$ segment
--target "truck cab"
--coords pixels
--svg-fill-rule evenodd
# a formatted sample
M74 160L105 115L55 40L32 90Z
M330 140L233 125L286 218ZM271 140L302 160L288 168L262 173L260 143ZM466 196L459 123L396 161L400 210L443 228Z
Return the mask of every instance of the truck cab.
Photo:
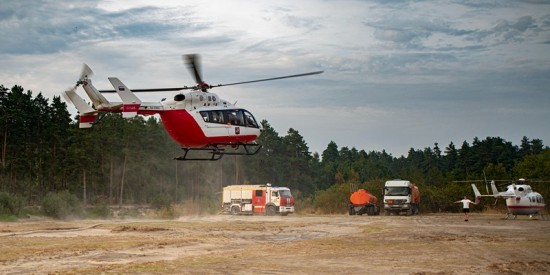
M384 194L384 211L386 215L395 214L399 214L403 212L410 215L418 214L419 208L420 195L418 189L418 187L409 181L405 180L401 180L397 179L397 180L386 181L383 194Z

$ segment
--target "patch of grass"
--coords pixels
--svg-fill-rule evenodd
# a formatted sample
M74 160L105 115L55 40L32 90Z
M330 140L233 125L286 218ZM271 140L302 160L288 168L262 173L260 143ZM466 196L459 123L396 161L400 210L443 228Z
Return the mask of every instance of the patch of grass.
M0 221L3 222L14 222L18 221L18 220L17 216L8 214L0 214Z

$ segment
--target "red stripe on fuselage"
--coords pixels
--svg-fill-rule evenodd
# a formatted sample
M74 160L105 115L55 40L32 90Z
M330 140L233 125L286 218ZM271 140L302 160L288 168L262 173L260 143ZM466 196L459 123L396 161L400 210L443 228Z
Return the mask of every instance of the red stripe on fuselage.
M172 138L181 146L191 148L199 148L215 144L223 144L232 143L236 144L243 143L249 143L255 140L258 136L254 135L232 135L209 137L206 136L201 128L188 111L184 110L169 110L159 112L165 128Z
M508 209L518 209L529 210L527 209L539 210L544 209L544 206L542 205L538 206L534 205L530 206L514 205L513 206L511 205L512 206L507 206Z

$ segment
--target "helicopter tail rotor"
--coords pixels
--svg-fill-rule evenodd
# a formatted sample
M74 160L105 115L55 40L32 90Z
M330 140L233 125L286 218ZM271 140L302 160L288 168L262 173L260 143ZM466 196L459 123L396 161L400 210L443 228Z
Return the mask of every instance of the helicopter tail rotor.
M91 69L88 65L84 63L78 80L77 81L74 87L75 90L79 85L85 84L85 81L93 75L93 71Z
M90 67L86 64L83 64L83 67L81 71L80 78L78 79L83 80L84 78L88 78L90 77L94 74Z

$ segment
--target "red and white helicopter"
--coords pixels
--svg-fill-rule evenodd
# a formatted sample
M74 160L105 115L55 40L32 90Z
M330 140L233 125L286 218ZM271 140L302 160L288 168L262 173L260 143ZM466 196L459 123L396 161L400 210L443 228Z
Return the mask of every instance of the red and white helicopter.
M93 126L99 113L122 113L123 118L131 118L137 115L159 115L168 133L184 149L184 155L174 159L179 160L218 160L225 155L255 155L262 146L255 142L262 130L261 126L250 112L222 99L216 94L210 93L209 89L218 87L305 76L319 74L324 71L319 71L264 79L226 84L210 85L203 81L201 75L199 55L194 54L184 55L184 59L196 82L196 86L187 87L144 89L131 90L116 77L108 77L115 90L97 90L92 84L91 77L93 72L85 63L76 85L63 93L64 98L75 106L80 114L79 121L79 128L89 128ZM172 99L164 99L159 102L142 102L133 92L165 92L167 91L179 91ZM87 104L76 92L76 88L81 85L92 102L93 107ZM120 97L123 102L109 102L101 93L114 93L115 91ZM188 157L189 151L206 151L212 155L206 158ZM234 150L228 152L225 148L231 148ZM183 94L183 90L192 90ZM239 146L245 149L239 151Z
M502 198L506 200L507 209L508 209L507 219L511 218L516 219L518 215L529 215L529 217L533 217L536 215L541 215L542 219L546 217L543 213L545 206L544 200L541 194L533 191L530 185L525 184L526 180L522 178L517 181L514 181L508 186L505 192L499 192L496 187L494 179L490 183L493 195L481 195L475 184L471 184L476 198L475 200L477 204L482 197L487 197Z

